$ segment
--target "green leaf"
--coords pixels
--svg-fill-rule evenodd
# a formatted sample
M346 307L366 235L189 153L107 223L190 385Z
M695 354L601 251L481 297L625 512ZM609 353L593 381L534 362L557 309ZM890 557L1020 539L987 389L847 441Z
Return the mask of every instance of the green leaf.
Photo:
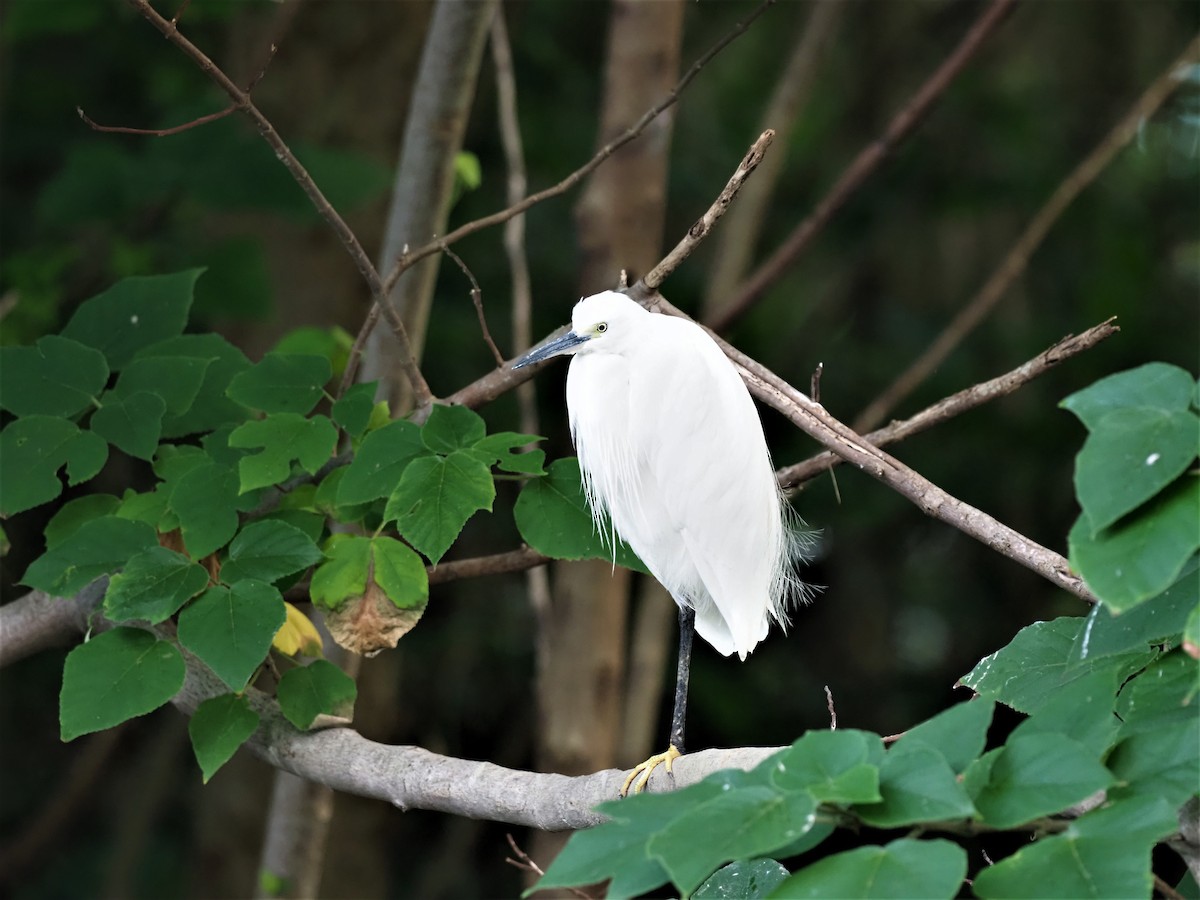
M428 449L437 453L448 454L458 450L470 447L486 436L486 425L480 416L467 407L436 404L432 408L428 419L422 428L422 441Z
M1175 809L1159 797L1137 797L1117 802L1089 813L1072 822L1063 833L1040 840L978 873L973 882L973 890L980 898L1012 898L1149 897L1152 889L1150 855L1153 845L1179 828Z
M345 330L338 326L327 328L308 326L295 329L284 335L272 349L273 353L284 355L317 355L325 357L330 363L333 376L338 378L344 369L354 340Z
M808 831L815 822L816 800L806 793L781 794L769 788L753 786L724 792L700 804L672 821L650 839L647 845L647 852L659 861L677 887L686 895L695 890L715 868L727 862L760 855L792 842Z
M855 811L864 822L882 828L891 828L929 821L969 818L976 815L975 807L943 755L924 743L911 743L906 746L896 745L888 752L880 768L880 791L882 802L855 806Z
M1091 672L1054 692L1033 716L1021 723L1011 734L1009 740L1019 736L1043 733L1057 733L1071 738L1091 750L1093 760L1098 758L1111 747L1120 724L1113 711L1118 686L1118 672L1112 668L1102 668Z
M1093 606L1075 640L1070 652L1070 660L1074 663L1135 650L1143 650L1173 638L1182 632L1189 615L1200 603L1200 579L1196 577L1197 565L1194 557L1183 569L1178 580L1163 593L1117 616L1101 603Z
M994 704L982 699L976 699L957 704L907 731L894 746L898 747L907 743L922 743L938 751L956 774L964 771L971 762L983 752L994 711Z
M1085 514L1078 518L1068 537L1070 563L1102 601L1114 612L1122 612L1163 591L1175 581L1184 565L1200 545L1200 531L1195 527L1200 518L1200 479L1188 474L1168 488L1135 516L1094 534Z
M170 642L157 640L153 635L141 629L119 627L96 636L72 650L66 657L60 701L60 723L62 740L69 741L82 735L110 728L127 720L151 712L169 701L184 684L185 665L179 652Z
M833 731L810 731L795 742L789 748L761 763L755 770L769 773L770 784L783 792L808 791L818 802L839 804L876 802L882 800L879 790L879 767L884 757L883 744L877 735L851 729Z
M1099 669L1111 669L1123 678L1143 667L1154 657L1152 652L1134 652L1071 663L1072 647L1085 620L1078 617L1062 617L1050 622L1037 622L1021 630L1006 647L984 658L959 682L985 697L995 699L1022 712L1035 713L1069 684Z
M324 386L331 378L332 370L328 358L312 355L267 353L259 363L233 377L227 390L227 396L246 407L270 413L293 413L301 416L310 412L322 396Z
M468 519L478 510L491 510L495 495L495 486L488 467L466 451L455 451L445 457L437 456L423 457L412 461L405 469L400 482L388 500L383 521L396 520L399 530L409 543L436 564L458 536Z
M157 545L154 529L145 523L106 515L83 524L76 531L33 562L23 576L21 582L55 596L70 597L99 576L116 572L141 551Z
M36 347L14 346L0 348L0 407L20 416L36 414L69 417L89 407L104 389L110 371L102 353L76 341L49 334L38 341Z
M251 366L243 353L219 335L207 333L182 335L146 347L137 354L137 360L148 360L188 358L208 360L200 387L186 412L176 415L172 413L168 402L168 414L163 423L163 437L170 438L211 431L226 423L245 420L247 410L228 398L225 393L233 377Z
M412 422L397 420L367 435L338 485L337 505L361 504L390 495L399 483L406 465L414 459L429 454L421 438L421 429Z
M234 691L241 691L265 658L274 636L286 619L286 611L281 595L271 584L246 578L229 588L221 586L211 588L179 614L178 635L181 644L196 655Z
M213 463L203 463L182 476L171 492L167 506L178 516L185 545L193 559L199 559L212 553L224 546L235 534L238 527L237 500L239 492L237 475L231 468Z
M58 472L65 464L70 485L82 483L97 474L107 458L108 449L104 441L90 431L81 431L77 426L63 418L36 415L23 417L12 422L0 433L0 515L7 516L29 509L54 499L63 491Z
M313 602L329 609L335 609L348 599L360 597L366 592L369 579L377 584L398 609L423 608L428 599L428 583L425 568L419 556L399 541L383 536L371 538L340 534L332 537L325 548L326 561L313 572L310 591Z
M47 549L63 541L90 520L114 513L122 501L109 494L89 494L70 501L63 505L47 524L44 531L44 536Z
M511 432L502 432L486 436L470 449L490 466L495 465L504 472L542 476L546 474L544 470L545 452L537 448L526 452L513 452L533 442L543 440L539 436L522 434Z
M1142 733L1151 733L1179 722L1195 722L1197 714L1197 693L1200 688L1200 662L1179 649L1156 661L1124 687L1120 696L1117 711L1123 723L1121 731L1123 736Z
M189 722L188 729L194 752L201 769L204 783L208 782L215 773L233 756L236 751L257 729L261 717L250 708L247 698L234 694L225 694L205 701L199 705Z
M783 898L809 897L883 900L893 898L955 898L958 894L967 871L966 853L961 847L942 839L925 840L899 839L882 847L872 846L862 847L827 857L797 872L779 886L772 896Z
M244 578L254 578L271 583L283 577L303 570L323 560L324 556L311 538L298 528L277 519L267 519L250 524L242 530L229 546L228 559L221 568L221 580L230 584Z
M1131 407L1147 407L1168 411L1189 409L1196 382L1187 371L1177 366L1156 362L1106 377L1086 388L1069 396L1061 402L1060 406L1074 413L1086 427L1091 428L1113 410Z
M337 431L328 418L319 415L309 418L293 413L269 414L265 419L249 421L236 428L229 436L229 446L237 448L262 448L260 453L242 458L238 465L242 492L279 483L290 477L292 460L296 460L304 470L312 474L330 459L337 443Z
M1094 754L1082 745L1064 735L1052 733L1040 733L1013 736L990 763L990 778L975 798L975 805L988 824L998 828L1010 828L1065 809L1108 787L1113 781L1112 775L1095 760Z
M355 681L334 665L324 660L316 660L308 665L291 669L284 673L278 686L277 697L281 710L289 721L298 729L307 730L319 714L323 714L347 718L351 716L357 693Z
M182 333L192 301L194 284L204 269L192 269L168 275L136 276L123 279L105 291L80 305L62 332L63 336L100 350L108 360L109 367L114 370L121 370L139 350Z
M104 395L101 408L92 415L90 425L94 432L129 455L146 460L153 459L161 435L165 404L160 396L142 391L123 397L115 396L110 392Z
M642 894L666 883L670 878L660 862L646 853L649 840L677 818L706 801L715 797L739 780L730 772L719 772L687 788L663 794L637 794L618 801L601 804L596 810L611 818L595 827L573 834L563 849L553 860L536 886L537 890L590 884L611 879L607 895L614 900Z
M1090 524L1093 536L1155 496L1184 472L1200 450L1200 417L1188 410L1167 411L1142 407L1113 410L1096 422L1076 460L1074 480L1077 496Z
M157 624L167 619L180 609L187 601L206 588L210 580L205 569L181 554L161 546L153 546L130 558L122 573L111 578L104 601L105 614L113 621L146 620L151 624Z
M369 425L374 405L374 399L378 386L377 382L351 385L342 397L333 404L331 414L334 422L352 438L356 439L361 438Z
M1120 783L1120 787L1110 792L1110 797L1129 795L1141 796L1152 795L1163 797L1176 809L1198 792L1197 775L1200 770L1200 732L1194 717L1191 721L1181 721L1151 732L1134 733L1116 747L1106 764Z
M179 356L146 356L132 360L122 371L113 393L116 397L128 397L141 392L153 393L163 401L166 413L174 417L181 416L189 410L200 392L207 370L214 359Z
M173 515L167 512L168 492L160 487L151 493L139 494L128 488L114 514L118 517L146 522L159 531L166 532L178 527L177 521L170 522L170 527L162 527L164 518L174 519Z
M606 544L608 534L597 532L582 489L578 460L572 457L556 460L547 467L547 477L530 481L523 488L514 507L514 516L523 541L539 552L558 559L615 559L616 564L646 573L647 569L625 543L619 543L614 553Z
M730 863L715 872L691 895L696 900L720 900L724 898L740 898L744 900L758 900L766 897L787 878L790 872L774 859L755 859Z

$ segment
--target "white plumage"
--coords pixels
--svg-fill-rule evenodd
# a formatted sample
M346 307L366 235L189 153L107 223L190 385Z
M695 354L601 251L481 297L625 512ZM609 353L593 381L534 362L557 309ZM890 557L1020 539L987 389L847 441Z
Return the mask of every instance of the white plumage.
M700 326L682 319L650 313L624 295L610 291L582 299L574 308L571 333L531 353L522 363L573 351L567 384L570 423L591 508L598 524L605 515L680 606L694 607L696 632L723 655L737 653L743 660L767 634L770 620L785 624L786 597L797 584L791 572L798 542L775 478L761 423L748 391L733 364Z

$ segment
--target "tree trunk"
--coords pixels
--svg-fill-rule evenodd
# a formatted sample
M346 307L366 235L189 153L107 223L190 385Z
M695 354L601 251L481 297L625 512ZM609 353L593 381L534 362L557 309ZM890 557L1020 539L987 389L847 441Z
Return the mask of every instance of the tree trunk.
M577 775L616 766L622 721L630 574L603 561L556 564L551 604L540 625L538 765L544 770ZM592 175L576 209L582 264L579 293L585 295L617 286L620 270L629 270L631 279L656 263L660 254L665 209L668 156L673 120L669 112L655 120L639 139L625 146ZM669 92L678 75L684 4L678 0L648 3L637 0L617 0L612 6L598 146L620 133ZM533 858L545 865L561 848L565 835L540 833L533 840Z

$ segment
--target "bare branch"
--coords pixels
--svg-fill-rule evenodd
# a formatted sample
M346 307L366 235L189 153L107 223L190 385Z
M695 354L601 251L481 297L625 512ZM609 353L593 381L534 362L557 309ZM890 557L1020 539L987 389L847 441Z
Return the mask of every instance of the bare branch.
M585 164L551 187L535 193L504 209L458 227L441 239L449 245L473 233L503 222L541 202L564 193L576 185L622 146L639 136L652 121L677 101L681 93L694 78L714 57L747 29L775 0L764 0L755 10L739 22L719 41L695 62L663 100L651 107L642 117L619 136L605 145ZM397 260L385 280L385 287L390 288L405 270L421 259L440 250L440 241L436 240L404 253Z
M1009 372L951 395L903 421L897 421L863 436L863 440L879 448L904 439L992 400L1009 394L1069 358L1091 348L1119 331L1114 317L1089 329L1078 336L1067 336L1029 361ZM776 474L782 488L790 489L841 462L836 454L826 451L799 463L778 470Z
M491 351L498 367L502 367L505 361L492 336L488 327L482 303L482 291L474 275L464 261L448 246L443 244L442 249L444 253L452 259L467 278L471 285L470 295L475 308L485 342Z
M775 136L775 130L767 129L754 142L729 180L709 209L693 224L684 237L641 281L650 290L656 290L708 234L717 221L722 217L745 182L758 166Z
M255 106L248 91L242 89L204 53L177 30L174 20L167 20L154 9L148 0L126 0L144 17L198 66L231 100L235 108L246 115L309 199L318 213L333 230L354 262L368 286L372 297L378 302L386 296L380 276L352 230L330 203L266 116ZM401 347L401 366L412 386L419 405L424 405L432 399L432 393L416 363L406 332L401 331L396 335Z
M955 49L888 124L882 135L864 147L809 216L795 228L778 248L754 273L735 296L722 306L710 323L715 330L724 331L753 305L787 270L832 217L877 169L890 152L914 130L988 37L1013 9L1015 0L992 0Z
M81 107L77 106L76 111L81 120L94 131L108 133L117 133L161 137L175 135L226 117L238 110L238 106L233 104L221 110L202 116L180 125L161 129L152 129L121 126L108 126L97 123L86 114Z
M523 547L515 551L448 562L427 568L428 582L432 585L463 579L524 571L550 562L551 558L543 555L528 547Z
M961 342L995 307L1015 280L1024 272L1032 255L1054 224L1080 193L1092 183L1136 133L1144 121L1152 115L1180 84L1179 73L1182 67L1200 57L1199 34L1136 101L1124 116L1060 184L1033 218L1000 264L976 294L916 361L862 411L855 421L856 428L863 430L874 427L903 399L938 367Z

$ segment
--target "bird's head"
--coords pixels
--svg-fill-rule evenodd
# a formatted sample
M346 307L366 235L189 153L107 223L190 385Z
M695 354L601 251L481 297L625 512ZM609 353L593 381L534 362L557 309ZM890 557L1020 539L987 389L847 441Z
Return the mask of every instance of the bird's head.
M574 308L571 329L549 340L531 351L513 364L512 368L516 369L560 355L572 355L596 352L611 352L618 353L637 325L637 318L651 314L625 295L614 291L606 291L580 300Z

